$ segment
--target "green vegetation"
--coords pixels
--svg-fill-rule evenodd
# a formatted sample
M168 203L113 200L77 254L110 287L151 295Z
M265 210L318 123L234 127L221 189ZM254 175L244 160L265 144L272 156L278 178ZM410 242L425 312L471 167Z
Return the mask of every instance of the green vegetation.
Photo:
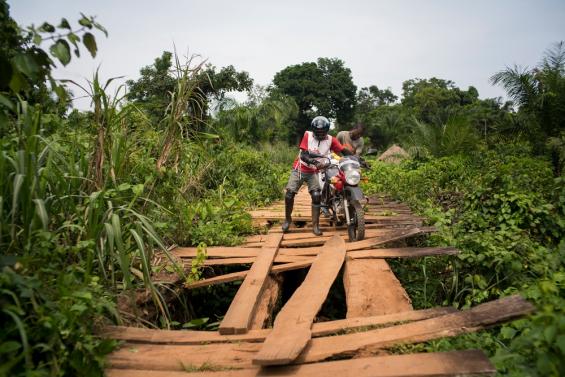
M136 323L165 328L215 328L215 319L195 317L186 302L169 309L164 300L167 289L152 280L155 259L171 259L167 251L172 244L199 246L200 253L187 273L171 261L170 268L190 281L201 278L207 245L237 245L245 235L257 232L245 210L280 199L291 161L296 157L295 138L302 134L315 108L334 119L341 130L360 120L366 124L368 145L381 150L397 142L412 153L412 158L400 165L386 165L373 160L367 190L387 192L410 204L440 230L425 242L430 245L454 245L462 251L459 256L393 263L394 268L419 309L443 304L466 307L519 291L539 308L533 316L490 331L408 347L429 350L479 346L489 352L502 375L565 375L565 244L565 191L562 177L565 154L565 49L562 42L552 46L535 69L508 68L492 76L493 83L503 85L513 102L502 103L499 99L480 99L476 88L460 89L452 81L435 78L406 80L400 100L389 90L373 85L358 91L341 59L327 58L286 67L274 76L271 88L253 87L250 76L230 66L218 69L193 57L183 61L168 51L140 70L140 79L128 81L111 94L108 89L117 78L103 79L103 66L87 84L53 80L51 70L58 64L66 65L85 48L93 56L97 53L96 38L108 32L92 17L81 15L76 28L64 18L55 26L48 23L23 29L10 18L7 2L0 0L0 239L0 375L17 376L101 375L105 357L117 344L96 336L98 328L109 323ZM207 300L215 310L225 304L233 287L227 285L208 292ZM83 92L92 100L91 112L72 109L68 100L72 90ZM143 319L134 302L140 290L148 294L155 314ZM249 100L242 104L228 99L228 91L249 91ZM215 365L186 366L187 371L218 370Z
M375 165L370 174L370 190L385 190L409 204L429 219L430 223L438 227L439 232L430 237L425 245L444 246L452 245L462 250L460 255L447 258L426 258L416 261L394 263L395 271L408 290L415 307L422 308L444 305L453 305L460 308L471 306L500 297L519 292L538 306L538 312L531 318L518 321L487 333L467 335L451 340L441 340L414 349L440 350L479 346L491 353L499 371L516 376L533 376L562 375L564 371L565 337L565 244L562 240L565 229L565 191L562 178L552 178L550 163L521 154L522 147L506 145L505 150L482 151L474 156L461 155L423 161L408 161L399 166L381 164Z

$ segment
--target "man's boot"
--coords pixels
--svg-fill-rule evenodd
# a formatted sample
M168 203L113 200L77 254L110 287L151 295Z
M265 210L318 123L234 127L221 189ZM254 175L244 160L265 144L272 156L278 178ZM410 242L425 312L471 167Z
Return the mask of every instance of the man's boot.
M319 192L315 192L313 193L312 194L312 220L313 232L316 236L320 236L323 234L319 227L320 209L321 196Z
M287 191L286 195L285 196L285 220L282 225L282 231L283 233L287 233L292 222L291 214L292 214L294 202L294 193Z

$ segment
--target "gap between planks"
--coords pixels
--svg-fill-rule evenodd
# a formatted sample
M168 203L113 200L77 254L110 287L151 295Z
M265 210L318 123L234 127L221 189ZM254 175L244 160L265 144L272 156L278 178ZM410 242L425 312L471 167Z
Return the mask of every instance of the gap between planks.
M260 296L274 260L277 254L278 249L282 239L282 234L272 234L266 241L238 290L227 311L219 327L220 334L235 334L247 332L249 328Z

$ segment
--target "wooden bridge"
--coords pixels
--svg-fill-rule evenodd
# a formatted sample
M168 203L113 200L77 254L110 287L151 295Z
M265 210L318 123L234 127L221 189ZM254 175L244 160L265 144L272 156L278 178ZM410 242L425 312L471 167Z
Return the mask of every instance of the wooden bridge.
M492 375L497 372L484 353L478 350L393 355L388 350L402 344L411 344L480 330L530 313L534 308L517 295L505 298L460 311L448 306L414 311L410 298L386 262L386 258L411 258L457 254L458 250L446 247L406 247L405 239L433 232L435 228L422 226L422 219L413 215L407 206L379 196L371 197L366 206L366 239L355 242L346 242L348 229L330 226L327 219L320 220L325 235L316 238L310 231L310 196L302 190L296 198L293 220L306 222L305 226L283 234L277 224L267 234L249 237L246 243L238 247L211 247L207 249L206 265L250 264L250 269L204 279L188 285L188 289L243 280L217 331L157 330L127 327L108 327L105 336L124 341L120 348L110 355L107 375L113 377L137 377L192 376L225 377L300 375L305 376L437 376ZM342 268L347 313L344 319L321 322L317 315ZM273 318L282 290L284 271L308 269L305 279ZM284 219L284 210L282 202L252 213L254 221L262 225ZM188 266L197 254L197 249L179 247L172 252Z

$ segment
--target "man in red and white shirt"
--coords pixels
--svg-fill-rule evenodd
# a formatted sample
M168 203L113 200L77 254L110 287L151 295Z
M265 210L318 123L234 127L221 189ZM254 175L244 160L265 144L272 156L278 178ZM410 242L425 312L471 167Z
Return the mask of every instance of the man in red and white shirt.
M286 187L285 204L285 220L282 226L283 234L287 232L292 221L291 215L294 203L294 197L304 182L307 183L309 192L312 198L312 217L313 233L317 235L322 235L319 225L321 190L317 174L320 166L319 156L329 157L332 152L349 155L351 153L348 149L344 148L336 138L328 134L330 123L328 119L322 116L318 116L312 120L311 125L312 131L306 131L299 146L300 152L293 164L293 168L288 182Z

